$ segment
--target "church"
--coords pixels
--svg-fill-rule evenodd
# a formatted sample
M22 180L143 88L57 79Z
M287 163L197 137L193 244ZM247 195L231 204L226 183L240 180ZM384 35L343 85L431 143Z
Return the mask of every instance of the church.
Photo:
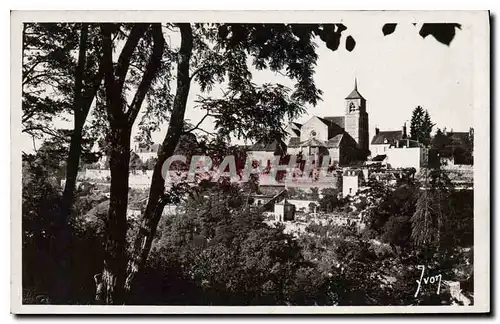
M313 161L319 161L319 157L328 155L330 159L330 165L344 166L357 161L364 161L369 155L369 131L368 114L366 110L366 100L359 92L357 86L357 80L355 80L354 90L345 98L345 116L327 116L323 117L313 116L306 122L302 124L292 122L286 128L288 135L284 140L277 139L270 143L258 142L250 147L248 154L258 161L270 161L277 155L291 155L314 156Z

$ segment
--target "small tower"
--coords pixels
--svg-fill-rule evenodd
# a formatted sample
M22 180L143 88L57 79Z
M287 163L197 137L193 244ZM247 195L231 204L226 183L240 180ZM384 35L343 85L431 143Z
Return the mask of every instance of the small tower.
M368 122L368 115L366 111L366 99L358 92L357 85L357 79L355 79L354 90L345 98L346 102L345 123L345 130L356 142L358 148L368 154L369 150L369 138L368 131L369 127Z

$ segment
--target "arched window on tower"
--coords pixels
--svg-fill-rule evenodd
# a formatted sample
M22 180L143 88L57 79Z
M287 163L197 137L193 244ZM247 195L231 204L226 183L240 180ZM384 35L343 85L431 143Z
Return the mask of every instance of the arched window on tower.
M354 103L352 101L349 105L349 112L354 112L356 109L356 107Z

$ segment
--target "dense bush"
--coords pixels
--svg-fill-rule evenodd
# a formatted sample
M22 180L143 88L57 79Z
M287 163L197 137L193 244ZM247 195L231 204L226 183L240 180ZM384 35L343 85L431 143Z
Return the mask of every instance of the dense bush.
M23 204L22 208L23 246L22 252L23 288L23 303L51 303L58 294L60 279L60 268L56 260L60 238L56 235L58 227L56 221L60 214L61 191L58 178L54 177L59 163L47 155L41 150L35 155L28 155L23 157ZM93 276L102 269L102 238L99 234L103 223L86 219L82 215L96 205L96 201L102 201L100 197L91 193L93 187L83 185L77 192L74 207L74 211L69 220L69 227L72 233L66 250L69 254L66 258L70 275L69 282L69 294L72 298L66 302L73 304L85 304L93 302L95 291Z
M139 274L129 300L131 304L198 305L403 305L448 304L452 301L446 289L438 296L434 287L425 287L415 299L415 280L419 278L418 265L425 265L434 272L439 271L446 280L459 280L465 293L473 292L473 249L463 249L473 245L473 192L444 190L438 201L446 218L440 232L440 247L433 242L416 246L412 238L414 216L420 198L417 186L405 182L392 190L376 186L352 200L363 205L364 230L354 224L341 226L334 222L310 223L298 238L284 232L284 226L268 226L259 211L253 209L242 188L228 183L213 184L207 182L190 191L181 213L164 217L161 221L145 269ZM27 156L23 161L23 299L25 303L50 303L58 280L57 266L54 259L54 248L58 243L54 230L54 218L58 215L61 193L58 179L53 176L58 165L45 160L43 152L35 156ZM108 206L107 198L99 187L84 183L78 187L69 224L72 232L68 256L71 275L70 304L93 304L95 290L93 276L101 272L103 261L103 233ZM324 191L320 203L333 205L338 196L335 191ZM131 243L139 227L131 218L127 240ZM337 200L337 216L350 216L353 203L345 205L346 213L339 210L341 203ZM130 202L142 201L145 192L131 190Z

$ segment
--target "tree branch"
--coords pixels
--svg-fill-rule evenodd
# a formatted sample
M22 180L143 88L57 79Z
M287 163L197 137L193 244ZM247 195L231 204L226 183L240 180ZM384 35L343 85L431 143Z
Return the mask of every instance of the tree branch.
M24 85L25 81L30 75L38 65L46 61L45 60L46 56L34 63L33 64L27 71L23 72L23 75L22 80L23 78L23 83Z
M73 105L75 117L75 124L78 123L81 116L82 111L81 103L83 95L82 91L84 74L86 62L86 55L88 32L88 24L83 22L81 30L80 45L78 59L78 61L75 72L74 100Z
M69 138L65 137L64 136L45 127L41 126L33 126L25 128L20 132L25 133L32 135L33 137L34 135L35 134L31 131L39 131L47 135L58 138L64 141L69 142Z
M215 116L211 114L208 111L203 117L197 124L197 125L192 128L188 130L184 131L184 135L185 134L189 133L197 129L199 129L199 127L201 124L206 118L207 117L215 117Z
M161 62L165 41L161 29L161 25L156 23L152 25L152 30L154 41L153 50L142 79L140 83L127 113L127 118L129 125L133 125L147 93L150 88L154 78L161 66Z
M117 85L117 89L121 90L125 81L125 78L129 68L133 53L139 42L142 37L147 30L150 24L140 23L135 24L130 33L119 57L118 62L116 68L116 73L115 73Z
M202 70L208 67L206 66L202 66L200 67L194 71L193 72L189 78L191 80Z
M112 57L112 42L111 35L112 27L109 23L101 24L102 42L103 42L102 49L103 53L101 61L101 65L103 68L105 84L106 96L106 101L108 114L108 118L110 121L118 117L122 113L120 107L116 107L111 104L116 96L120 96L120 93L117 91L114 77L114 73Z

